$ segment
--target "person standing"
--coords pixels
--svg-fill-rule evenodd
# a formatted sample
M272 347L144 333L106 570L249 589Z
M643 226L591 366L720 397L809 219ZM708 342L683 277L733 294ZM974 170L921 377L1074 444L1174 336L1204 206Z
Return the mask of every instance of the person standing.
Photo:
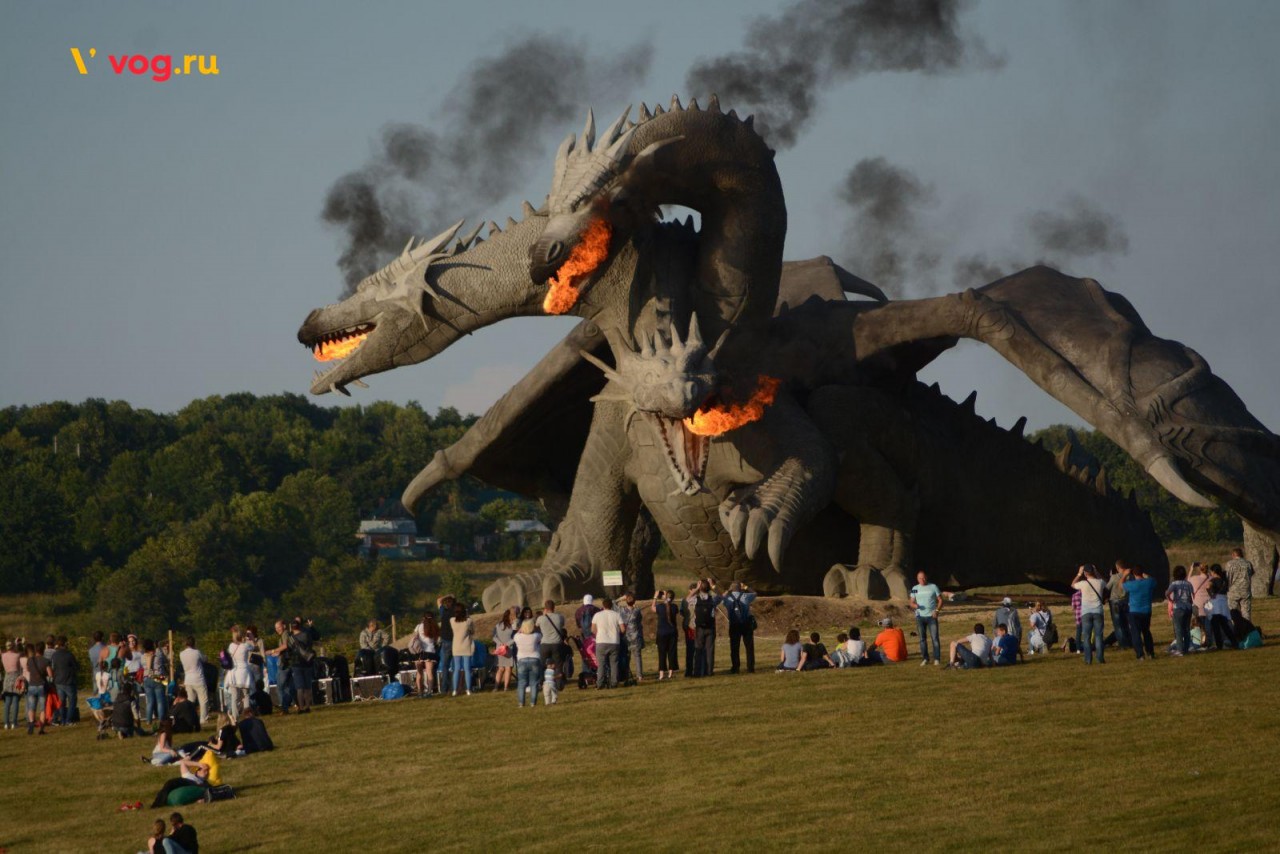
M67 637L61 634L56 640L55 646L49 657L50 665L53 677L52 681L60 704L59 712L54 721L55 725L64 726L72 724L72 714L77 704L78 664L75 658L67 648Z
M226 650L232 662L232 669L227 678L230 700L227 711L232 724L237 724L242 710L248 706L248 699L253 687L253 681L249 666L249 655L252 648L245 641L241 626L235 625L230 629L230 643Z
M1171 606L1171 616L1173 625L1176 649L1175 654L1180 656L1188 654L1190 646L1190 635L1192 619L1195 612L1195 590L1187 580L1187 572L1184 566L1175 566L1172 573L1172 580L1166 591L1165 597Z
M581 635L585 638L591 634L592 620L595 614L600 610L594 603L594 597L590 594L585 594L582 599L582 605L575 611L574 616L575 623Z
M310 621L305 622L300 618L295 618L291 623L286 641L290 655L290 680L293 686L299 714L305 714L311 711L314 676L314 662L315 656L314 645L317 635L312 629Z
M917 584L910 590L910 604L915 610L917 629L919 637L922 660L921 665L928 665L930 661L928 641L932 640L933 656L933 665L940 665L941 652L938 617L941 607L941 591L935 584L929 583L926 572L920 571L917 575Z
M642 681L642 651L644 647L643 628L643 613L636 605L636 599L633 592L628 591L625 595L623 603L618 610L619 616L623 623L626 648L629 659L629 671L638 683Z
M542 671L540 667L540 651L541 639L535 629L534 621L531 619L521 622L518 633L513 633L513 656L516 662L518 707L524 707L527 690L531 707L536 706L540 676Z
M46 726L45 713L46 684L52 681L52 670L47 659L43 656L43 643L36 645L28 643L25 648L26 658L24 677L26 681L26 703L28 722L28 736L38 731L38 735L44 735Z
M1194 617L1199 624L1204 634L1207 643L1209 634L1208 615L1205 607L1211 599L1211 579L1202 563L1194 561L1187 579L1193 590L1193 601L1195 608Z
M158 725L167 717L167 688L169 676L169 667L168 658L162 645L158 645L152 640L148 639L143 641L143 672L144 676L143 687L147 702L147 723Z
M201 651L196 648L195 637L187 636L184 649L179 656L183 671L183 685L186 689L187 696L195 701L199 712L199 724L202 729L208 718L208 692L205 676L206 659Z
M755 673L754 637L755 623L750 607L757 597L756 593L747 589L739 581L734 581L723 603L728 619L731 661L730 674L740 673L740 645L745 647L748 673Z
M1141 566L1134 566L1128 573L1123 585L1128 596L1130 628L1130 637L1137 659L1144 660L1144 649L1146 657L1155 658L1153 641L1150 628L1153 595L1156 585L1155 579L1149 577Z
M1251 622L1252 590L1251 586L1254 569L1251 563L1244 558L1242 549L1236 547L1232 552L1232 557L1224 567L1226 577L1228 584L1228 603L1231 611L1238 611L1246 621Z
M679 610L675 604L673 591L658 591L652 607L656 617L656 637L658 652L658 680L671 679L677 664L677 621Z
M494 691L506 691L509 687L512 670L517 664L515 653L515 635L520 625L513 625L516 609L508 608L495 625L492 634L495 647L496 667Z
M595 639L597 664L597 691L606 687L616 688L618 684L619 672L618 648L624 628L623 623L617 612L613 610L613 602L608 596L601 599L601 609L591 617L591 632Z
M1103 614L1105 595L1105 585L1098 577L1096 567L1090 563L1080 566L1071 586L1080 597L1080 643L1085 664L1092 664L1095 659L1100 664L1105 663L1104 654L1104 636L1105 624Z
M535 622L535 628L540 637L539 659L541 666L544 670L549 663L557 667L562 667L566 652L567 637L564 617L556 612L555 602L549 599L544 602L543 612Z
M1116 561L1113 571L1107 581L1107 590L1115 640L1118 647L1122 649L1132 647L1132 642L1130 637L1128 595L1123 586L1128 569L1127 563L1123 561Z
M716 637L716 610L722 603L723 597L716 593L716 584L712 578L701 579L691 605L695 634L695 676L714 676L714 657Z
M999 625L1003 623L1006 627L1006 633L1014 638L1019 644L1022 636L1022 630L1019 613L1014 605L1012 598L1005 596L1002 600L1001 606L997 608L994 616L993 625Z
M469 618L465 605L455 602L453 614L449 622L452 639L451 647L452 657L451 665L452 673L452 696L457 696L460 678L465 673L465 693L471 696L473 687L472 656L474 652L474 622Z
M105 648L104 635L102 631L94 631L92 635L92 643L88 650L88 673L92 676L98 672L102 650Z
M415 626L411 647L416 647L415 669L416 673L416 686L419 697L429 696L436 691L435 679L436 667L439 655L438 646L440 632L433 615L429 612L424 611L421 622Z
M12 638L6 641L4 652L0 656L3 666L4 675L3 680L4 728L8 730L17 728L19 724L22 699L17 687L22 675L22 656Z
M453 664L453 658L452 645L453 635L450 622L453 618L456 601L455 597L450 594L437 598L437 620L440 628L439 649L439 690L442 695L447 690L451 676Z
M696 633L694 627L694 616L691 603L699 588L699 582L694 582L689 585L687 596L682 600L679 606L685 645L685 678L692 678L697 674Z

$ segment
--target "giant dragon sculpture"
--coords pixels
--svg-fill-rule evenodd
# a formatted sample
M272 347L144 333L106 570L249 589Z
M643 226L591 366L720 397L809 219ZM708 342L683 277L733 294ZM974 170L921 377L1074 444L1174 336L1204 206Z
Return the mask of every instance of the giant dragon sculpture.
M1280 442L1192 349L1152 335L1128 301L1092 282L1038 266L962 294L891 302L878 289L823 258L784 264L785 204L772 153L748 120L723 111L713 96L704 110L695 102L624 113L596 137L594 117L558 150L548 203L538 211L526 202L522 219L457 238L461 224L404 252L339 303L311 311L297 336L320 360L344 359L314 378L312 393L342 392L368 375L429 359L465 334L513 316L572 314L584 319L453 446L439 452L404 491L409 508L440 482L467 474L543 501L560 522L540 570L497 582L483 594L486 607L570 597L599 586L600 571L622 568L628 584L647 593L659 534L692 574L748 581L766 591L903 599L913 567L927 567L952 586L1061 581L1067 567L1125 556L1162 571L1165 554L1144 512L1108 487L1105 472L1075 447L1055 456L990 422L915 380L917 371L963 338L984 342L1127 451L1174 496L1199 507L1221 502L1241 515L1256 556L1272 562L1280 539ZM698 210L702 227L660 220L663 204Z

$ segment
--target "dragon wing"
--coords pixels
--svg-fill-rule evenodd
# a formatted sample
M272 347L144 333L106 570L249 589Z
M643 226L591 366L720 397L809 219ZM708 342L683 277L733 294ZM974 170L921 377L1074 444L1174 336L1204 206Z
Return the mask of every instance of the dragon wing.
M1104 289L1095 280L1074 278L1038 265L977 289L949 296L868 306L864 303L828 308L850 319L858 360L884 357L899 349L917 353L926 344L940 352L962 337L981 341L992 347L1046 391L1117 443L1173 495L1195 506L1227 505L1247 522L1280 541L1280 439L1255 418L1236 394L1195 351L1178 342L1154 336L1126 298Z

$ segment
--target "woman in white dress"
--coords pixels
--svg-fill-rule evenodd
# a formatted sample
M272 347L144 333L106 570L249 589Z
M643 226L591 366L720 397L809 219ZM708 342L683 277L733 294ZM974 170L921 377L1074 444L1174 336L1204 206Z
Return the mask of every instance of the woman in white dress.
M253 677L249 663L249 657L253 649L252 645L246 642L241 628L237 624L231 628L231 642L227 649L233 666L227 678L227 685L230 695L228 713L233 723L238 723L241 710L248 707L248 701L253 685Z
M434 617L429 612L423 614L422 620L415 628L410 643L410 651L415 655L416 685L419 697L429 696L436 690L435 685L436 666L439 658L438 643L440 633Z

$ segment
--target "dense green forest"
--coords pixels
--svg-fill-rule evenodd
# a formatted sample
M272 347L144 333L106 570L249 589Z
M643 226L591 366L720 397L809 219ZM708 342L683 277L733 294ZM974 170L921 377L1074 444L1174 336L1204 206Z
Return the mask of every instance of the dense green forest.
M117 402L56 403L0 409L0 590L7 593L78 591L81 607L101 626L221 628L248 614L265 623L281 610L331 615L385 613L397 605L403 580L395 562L357 560L355 534L360 517L399 494L407 482L437 451L457 440L474 420L446 407L432 416L415 404L378 403L341 409L318 407L300 395L235 395L198 399L174 414L159 414ZM477 535L494 532L506 520L540 515L535 504L464 478L429 498L416 515L420 532L430 532L458 558L516 558L509 550L478 556L471 549ZM1080 432L1078 442L1105 467L1109 483L1123 492L1134 491L1166 542L1187 539L1215 541L1240 537L1240 522L1228 511L1198 511L1176 502L1101 433ZM1031 436L1055 451L1067 441L1068 428L1054 426Z
M318 407L300 395L233 395L198 399L175 414L159 414L117 402L56 403L0 409L0 590L7 593L78 591L82 607L102 626L223 628L248 614L267 624L278 608L315 614L386 613L395 602L400 583L398 565L389 561L367 562L355 558L358 519L400 494L408 480L440 449L456 441L474 420L446 407L432 416L415 404L380 403L343 409ZM464 478L431 496L416 514L420 532L434 534L456 557L471 558L475 536L492 532L508 519L542 515L537 505ZM493 557L518 557L501 550Z

